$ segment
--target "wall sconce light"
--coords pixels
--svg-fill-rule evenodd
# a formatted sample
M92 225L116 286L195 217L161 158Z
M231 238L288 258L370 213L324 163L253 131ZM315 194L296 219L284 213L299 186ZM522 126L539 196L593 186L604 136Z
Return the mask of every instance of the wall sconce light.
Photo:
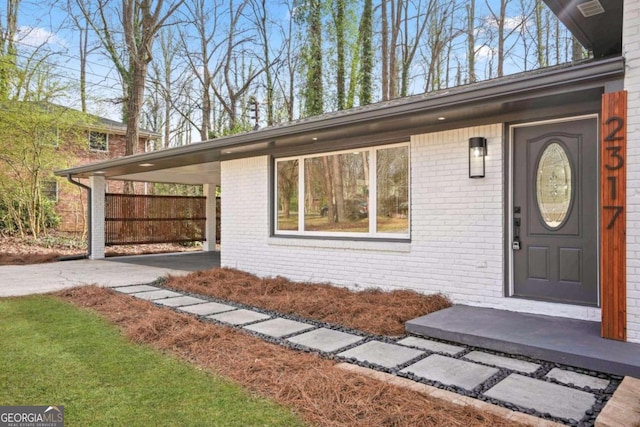
M474 137L469 139L469 178L481 178L485 177L485 157L487 154L487 142L486 138L480 137Z

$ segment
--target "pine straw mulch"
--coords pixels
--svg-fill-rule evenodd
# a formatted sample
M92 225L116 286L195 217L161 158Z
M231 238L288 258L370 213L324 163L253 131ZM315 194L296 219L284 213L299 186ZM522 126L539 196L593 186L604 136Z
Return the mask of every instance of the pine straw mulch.
M53 262L57 261L58 257L62 255L57 253L45 254L27 254L5 253L0 253L0 265L22 265L37 264Z
M73 256L80 256L86 254L86 242L81 239L70 236L63 233L50 232L48 236L38 239L28 236L22 237L18 235L7 235L0 233L0 265L23 265L45 263L58 261L58 257ZM202 249L197 246L185 246L177 244L168 243L164 244L129 245L106 247L106 257L129 255L151 254L173 252L196 251Z
M293 282L281 277L261 279L254 275L238 270L226 268L208 270L195 272L185 276L169 276L163 285L170 288L237 302L264 309L343 326L375 334L395 336L405 334L405 323L409 320L451 306L451 302L443 295L425 295L409 290L395 290L388 293L378 289L369 289L357 292L327 284L317 284Z
M505 426L514 424L491 414L468 407L463 407L425 396L416 392L392 386L358 374L343 371L333 367L335 363L312 354L302 353L263 341L255 337L227 327L201 322L190 316L178 313L166 308L159 308L150 303L103 288L89 286L59 291L55 295L74 304L97 312L119 328L133 342L146 344L167 353L171 353L204 369L226 377L254 393L272 399L292 409L310 424L324 427L337 426Z

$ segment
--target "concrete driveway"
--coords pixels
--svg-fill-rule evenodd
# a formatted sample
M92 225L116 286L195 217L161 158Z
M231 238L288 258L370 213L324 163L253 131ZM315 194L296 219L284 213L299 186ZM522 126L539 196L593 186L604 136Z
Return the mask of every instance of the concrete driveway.
M184 275L193 271L214 268L219 266L219 253L210 253L199 252L191 253L134 256L110 258L106 260L87 260L65 261L44 264L0 266L0 297L17 296L50 292L82 285L96 284L100 286L111 287L148 283L168 274L177 275Z

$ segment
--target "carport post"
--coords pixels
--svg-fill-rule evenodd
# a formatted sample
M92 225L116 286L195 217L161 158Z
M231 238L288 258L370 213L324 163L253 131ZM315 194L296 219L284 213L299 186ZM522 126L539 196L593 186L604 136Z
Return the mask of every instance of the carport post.
M91 211L92 219L91 228L92 226L91 235L90 247L91 259L101 259L105 258L105 197L106 181L104 176L94 176L89 177L89 183L92 190L91 205Z
M216 251L216 202L217 204L216 195L216 185L210 184L203 184L203 193L206 198L206 220L205 235L206 241L204 242L203 251Z

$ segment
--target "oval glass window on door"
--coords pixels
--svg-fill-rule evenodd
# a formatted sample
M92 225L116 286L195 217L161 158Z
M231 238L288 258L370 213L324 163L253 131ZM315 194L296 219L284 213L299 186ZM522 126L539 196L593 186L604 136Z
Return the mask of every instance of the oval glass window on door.
M547 227L555 229L559 228L563 223L567 217L570 210L573 193L572 188L572 167L567 154L563 146L555 142L551 142L544 150L539 159L536 174L536 193L537 203L540 215Z

